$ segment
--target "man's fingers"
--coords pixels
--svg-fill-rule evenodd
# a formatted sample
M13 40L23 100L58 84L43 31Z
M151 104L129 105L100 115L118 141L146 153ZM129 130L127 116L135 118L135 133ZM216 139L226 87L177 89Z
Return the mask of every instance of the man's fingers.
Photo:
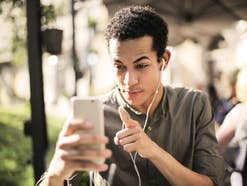
M110 158L112 154L111 150L107 149L101 149L103 150L97 149L85 150L73 149L69 149L67 150L62 150L61 153L61 158L64 160L80 160L91 161L103 158Z
M107 137L103 136L96 135L92 134L88 134L82 133L84 134L77 133L79 134L73 134L69 136L66 136L60 139L58 146L58 148L63 148L61 149L75 147L77 146L84 145L88 145L105 144L109 142L107 141L109 141Z
M123 107L119 107L118 112L119 110L120 117L124 124L126 128L130 128L134 126L136 126L137 121L136 123L136 121L131 119L129 115L124 109Z
M93 124L89 123L88 121L82 120L73 120L71 115L66 121L62 130L61 129L60 135L65 136L71 135L72 134L77 130L89 130L93 128L94 127Z
M139 134L135 134L135 135L128 136L119 140L120 145L123 145L121 146L132 143L138 140L140 135Z
M119 107L118 112L119 110L120 117L123 122L127 122L131 119L130 118L129 114L125 111L123 107Z
M123 145L123 150L127 152L130 152L137 151L137 142L132 142L134 143L129 143L125 145Z
M116 145L120 145L120 140L116 135L114 138L114 142Z
M69 167L75 169L73 170L84 171L93 171L91 170L98 171L106 171L108 169L108 165L104 164L96 164L89 161L85 161L81 160L83 161L70 161L69 165L68 165Z
M120 140L129 136L131 136L142 131L142 130L139 124L136 120L131 119L129 115L124 109L123 107L119 107L119 111L120 117L122 121L125 126L125 129L123 129L117 132L115 138L114 136L114 141L116 145L121 145Z

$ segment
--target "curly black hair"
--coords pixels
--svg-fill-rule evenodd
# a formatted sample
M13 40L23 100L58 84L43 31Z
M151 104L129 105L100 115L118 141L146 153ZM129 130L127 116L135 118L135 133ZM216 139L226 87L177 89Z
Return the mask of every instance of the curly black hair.
M139 38L145 36L151 36L153 39L153 44L152 49L157 52L157 58L159 62L165 50L167 45L168 35L168 28L167 24L154 10L154 9L149 6L129 6L131 7L124 8L117 12L115 14L106 28L105 37L108 44L110 39L116 39L120 41Z

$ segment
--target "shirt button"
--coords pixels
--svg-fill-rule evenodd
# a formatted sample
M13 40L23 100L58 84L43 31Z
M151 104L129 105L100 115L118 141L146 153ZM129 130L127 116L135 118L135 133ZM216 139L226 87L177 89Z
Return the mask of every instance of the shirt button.
M149 125L148 130L151 131L152 129L151 125L150 127Z

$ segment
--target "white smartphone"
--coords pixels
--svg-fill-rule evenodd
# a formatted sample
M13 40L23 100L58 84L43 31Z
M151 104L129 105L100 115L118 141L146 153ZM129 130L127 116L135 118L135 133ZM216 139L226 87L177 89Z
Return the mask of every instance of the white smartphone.
M85 132L93 134L97 134L103 136L104 136L104 114L103 105L101 101L95 98L89 97L82 97L84 98L78 97L74 97L71 99L72 105L72 111L73 119L78 120L76 119L81 119L86 120L94 125L93 129L85 131ZM101 144L103 145L83 145L79 148L88 149L104 149L105 145ZM103 157L102 159L98 159L93 162L100 164L104 163L105 159ZM83 133L82 129L79 131Z

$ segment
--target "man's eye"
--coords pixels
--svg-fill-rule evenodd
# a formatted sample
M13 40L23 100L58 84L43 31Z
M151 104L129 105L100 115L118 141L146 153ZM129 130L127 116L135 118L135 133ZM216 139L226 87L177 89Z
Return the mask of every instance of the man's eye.
M115 65L115 68L119 71L123 71L127 68L123 65Z
M147 67L149 65L145 64L137 64L136 67L138 69L143 69Z

